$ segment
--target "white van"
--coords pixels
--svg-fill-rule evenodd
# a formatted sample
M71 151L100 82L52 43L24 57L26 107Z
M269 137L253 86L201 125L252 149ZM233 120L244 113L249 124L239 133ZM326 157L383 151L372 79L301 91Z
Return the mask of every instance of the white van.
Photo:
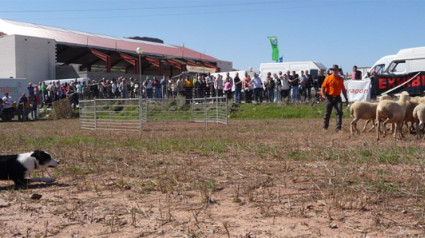
M29 93L28 91L29 81L26 79L6 78L0 78L0 98L2 98L6 92L10 94L8 95L11 96L14 101L18 101L23 92L24 93L25 93L27 97Z
M326 71L326 67L321 63L312 61L305 61L301 62L292 62L270 63L262 63L260 66L260 72L259 74L262 81L266 80L267 74L270 72L272 76L275 72L277 75L280 71L284 73L288 72L289 70L292 74L292 70L299 74L301 70L302 71L308 70L311 72L309 72L312 77L312 78L316 78L319 70Z
M388 55L381 58L377 61L375 63L367 72L368 73L363 75L363 79L369 78L373 71L374 71L378 74L383 74L388 66L393 60L396 56L397 55Z
M416 48L409 48L400 50L395 56L389 65L385 72L385 74L403 75L415 72L425 71L425 47L418 47Z
M376 79L373 82L373 87L376 95L385 94L392 94L407 91L411 95L423 95L425 88L425 47L418 47L416 48L409 48L400 50L395 56L389 64L389 65L383 74L378 74Z

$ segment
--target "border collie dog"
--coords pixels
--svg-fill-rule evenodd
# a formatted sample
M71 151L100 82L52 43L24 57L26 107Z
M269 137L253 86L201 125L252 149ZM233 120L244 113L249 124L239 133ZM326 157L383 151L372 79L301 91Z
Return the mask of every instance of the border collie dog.
M43 182L50 183L56 180L52 178L28 178L31 172L37 169L51 167L56 167L60 162L54 159L53 159L49 153L40 150L36 150L32 152L13 155L0 155L0 180L13 180L16 187L20 187L25 186L32 182Z

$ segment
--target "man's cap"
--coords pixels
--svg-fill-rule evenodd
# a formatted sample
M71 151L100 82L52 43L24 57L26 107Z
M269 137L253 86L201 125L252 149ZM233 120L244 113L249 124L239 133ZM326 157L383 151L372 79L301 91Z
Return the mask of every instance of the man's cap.
M336 65L332 65L334 66L330 69L335 70L335 69L338 70L340 69L338 65L334 64Z
M282 71L279 71L279 75L282 75Z

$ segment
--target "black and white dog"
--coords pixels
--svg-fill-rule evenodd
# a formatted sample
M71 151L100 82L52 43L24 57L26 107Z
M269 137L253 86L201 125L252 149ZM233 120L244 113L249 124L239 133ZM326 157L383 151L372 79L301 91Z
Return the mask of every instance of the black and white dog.
M0 155L0 180L13 180L16 187L25 186L32 182L43 182L50 183L56 180L52 178L28 178L30 173L36 169L43 168L52 167L56 167L59 163L59 161L53 159L49 153L40 150L36 150L32 152L13 155Z

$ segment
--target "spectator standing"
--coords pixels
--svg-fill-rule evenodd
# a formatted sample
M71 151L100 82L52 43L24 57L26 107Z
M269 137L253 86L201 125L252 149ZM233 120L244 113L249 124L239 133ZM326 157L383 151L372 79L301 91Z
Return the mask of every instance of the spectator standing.
M281 80L275 72L273 75L273 79L275 83L274 100L275 103L279 103L281 100L281 86L282 88Z
M35 95L30 95L28 98L29 104L29 108L31 116L32 121L33 120L37 120L37 100Z
M115 77L114 79L113 77L111 85L111 89L112 97L114 98L118 96L118 87L116 81Z
M370 86L371 92L371 99L376 99L376 95L374 82L377 80L378 80L377 74L375 70L373 70L369 78L370 78L371 84L371 88Z
M355 64L353 67L353 71L351 75L351 79L354 80L360 80L362 79L362 75L361 70L360 72Z
M223 88L224 84L222 75L219 74L218 77L215 82L215 87L217 92L217 96L220 97L224 96L223 95Z
M213 82L211 74L208 72L206 79L205 77L206 83L206 97L209 97L213 94L212 93L211 94L213 86L212 82Z
M44 103L44 99L46 94L48 93L47 88L47 86L44 81L40 83L41 98L43 103Z
M206 89L207 85L206 80L204 75L201 75L200 80L200 97L202 98L206 97Z
M97 82L94 80L93 79L90 85L89 84L89 88L91 96L91 97L98 98L99 96L99 90Z
M267 76L266 80L265 85L267 92L268 99L267 97L268 102L269 102L273 103L274 99L274 91L275 85L274 80L270 77L272 76Z
M39 103L41 99L40 98L40 93L39 86L37 85L34 86L34 91L35 99L38 105L38 103Z
M194 81L195 94L195 98L200 98L201 96L201 76L197 76L197 79L195 80Z
M304 75L304 71L301 71L301 73L299 77L299 90L300 100L302 95L303 97L304 95L304 101L308 100L307 99L307 94L306 90L307 78L305 74Z
M76 89L75 84L73 81L69 86L66 95L69 99L72 106L75 111L76 107L76 106L78 103L77 97L77 93Z
M33 83L29 83L28 90L28 95L33 95L34 93L34 88L32 84Z
M161 89L162 86L160 82L157 78L158 77L154 76L153 79L154 96L155 99L162 98L162 94Z
M171 77L168 77L166 89L167 93L167 98L172 98L170 97L175 98L173 97L172 96L172 83L176 83L175 82Z
M171 95L172 98L176 98L177 94L177 84L175 80L171 78L170 79L169 83L170 87Z
M19 99L18 104L18 120L22 122L23 121L27 120L27 116L28 112L27 110L28 106L28 100L24 92Z
M322 70L320 70L318 71L317 82L317 87L320 88L321 88L321 86L323 83L325 78L324 74Z
M167 96L167 80L165 74L161 80L160 79L161 89L161 98L166 98Z
M232 82L230 81L230 77L226 77L226 79L224 85L224 92L226 96L227 99L230 100L232 99L232 90L231 92L232 86Z
M293 103L298 101L299 99L299 79L298 74L295 73L295 71L292 71L292 74L290 79L288 80L291 84L291 93L292 101Z
M119 87L121 94L121 98L127 98L128 96L128 83L126 79L127 78L122 78L121 82L120 83Z
M226 74L225 81L225 83L228 79L229 81L232 85L232 87L230 91L231 96L230 94L231 99L232 97L232 96L233 84L234 84L233 79L234 78L230 77L230 73L228 71Z
M183 81L182 76L180 76L177 81L177 87L178 93L180 96L184 96L185 92L183 91L185 91L184 84L184 79Z
M81 82L77 81L76 87L77 93L77 97L80 97L82 94L82 90L83 86L82 86Z
M9 94L7 91L4 95L3 99L2 97L3 107L3 112L2 119L6 120L4 121L9 121L13 118L13 114L15 110L15 109L13 106L13 99Z
M191 102L188 100L192 99L193 87L193 80L188 76L186 76L186 78L184 82L185 92L186 99L186 103L187 103Z
M214 76L209 76L211 77L210 90L210 95L211 97L215 97L216 95L216 90L215 85L216 77Z
M55 95L54 96L52 99L54 101L61 99L61 97L62 91L61 91L63 86L61 85L59 81L57 81L55 85L54 83L54 88L53 90Z
M82 89L82 93L83 99L88 99L89 97L89 95L90 91L88 86L86 82L84 80L83 82Z
M260 77L259 77L257 73L254 73L254 79L252 79L252 83L254 87L254 100L258 103L262 103L263 99L263 84Z
M308 70L306 70L305 73L307 79L306 86L306 94L308 98L308 100L311 100L311 90L313 86L313 80L311 75L310 75Z
M282 75L282 72L279 72L279 73L281 80L282 87L281 88L281 93L282 102L286 97L287 99L288 104L290 100L290 91L291 87L289 82L288 79L288 75L286 74Z
M235 102L237 103L241 103L241 96L242 86L242 82L240 78L239 79L239 75L237 72L234 79L235 87Z
M134 80L134 78L130 77L130 79L127 83L127 97L133 98L135 97L134 90L135 85ZM108 93L110 90L110 94L112 94L111 86L108 80L107 86L109 90L108 89Z
M332 108L335 108L336 112L338 116L337 120L336 131L340 131L342 127L342 118L343 114L342 107L342 100L340 95L341 93L345 96L347 107L348 105L348 100L344 84L344 80L339 73L340 69L339 69L338 65L334 65L332 69L332 75L327 76L324 81L322 87L321 91L323 99L326 99L326 108L324 120L324 124L323 128L327 131L329 124L329 120L332 112Z
M151 77L147 76L145 81L144 84L146 90L147 98L152 98L153 96L153 81L149 78Z
M245 76L243 82L243 89L245 93L245 103L250 103L252 102L253 88L250 76L249 77L248 73L245 73Z

